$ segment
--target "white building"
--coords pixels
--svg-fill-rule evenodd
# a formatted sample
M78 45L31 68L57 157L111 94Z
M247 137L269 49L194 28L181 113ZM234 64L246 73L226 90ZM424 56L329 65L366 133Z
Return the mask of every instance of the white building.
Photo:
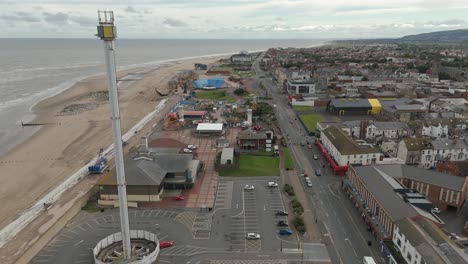
M426 136L434 138L447 138L448 136L449 126L446 124L437 123L429 122L425 122L422 127L422 136Z
M223 148L220 161L220 164L233 164L234 160L234 148Z
M437 227L429 221L425 219L412 220L411 218L404 218L395 222L392 241L405 261L409 264L449 263L447 264L465 263L464 258L457 254L452 245L443 241L436 242L431 235L426 229L431 229L435 231ZM421 228L425 225L425 229ZM451 254L447 254L447 252L451 252ZM442 244L446 246L441 246Z
M368 126L367 129L366 134L366 138L374 139L375 137L382 136L386 138L398 138L403 136L407 134L407 130L408 128L407 123L403 122L379 122L377 121L373 122L371 121Z
M432 159L430 162L431 165L428 167L435 167L437 163L448 160L453 161L462 161L468 158L468 137L463 139L442 139L430 141L433 147L432 155Z
M287 85L287 86L289 93L296 94L315 94L315 84L313 80L307 79L289 79Z
M363 142L360 144L352 139L342 130L336 126L331 126L325 129L321 135L322 144L327 150L331 157L333 157L337 165L341 166L351 164L359 164L366 165L380 163L382 154L379 149Z

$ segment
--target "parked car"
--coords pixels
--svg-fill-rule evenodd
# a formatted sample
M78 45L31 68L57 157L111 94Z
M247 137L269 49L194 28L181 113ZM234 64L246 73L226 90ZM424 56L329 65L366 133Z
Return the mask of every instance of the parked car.
M187 148L191 150L193 150L197 148L197 146L195 145L188 145Z
M277 211L276 215L283 216L287 216L288 214L288 212L286 211Z
M317 176L321 176L321 172L320 169L316 169L318 170L315 170L315 175Z
M183 151L185 153L192 153L192 150L187 148L184 148Z
M310 178L306 176L305 178L304 176L304 180L307 181L305 182L310 181Z
M274 182L268 182L268 187L278 187L278 183Z
M301 146L305 146L306 144L306 143L302 141L300 144Z
M260 239L260 234L256 233L247 233L246 238L247 239L252 240L256 240Z
M178 195L174 197L174 200L178 201L182 201L185 200L185 197L181 195Z
M277 225L281 227L288 227L288 225L287 221L281 220L279 220Z
M306 183L308 187L312 187L312 182L311 181L307 181Z
M313 155L313 159L316 160L318 160L318 156L317 155Z
M308 177L308 175L306 171L305 170L302 174L301 172L301 176L306 177Z
M255 189L253 185L245 185L244 188L244 190L254 190Z
M291 235L293 233L292 230L288 229L282 229L280 230L279 231L279 235Z
M160 248L161 249L170 247L174 246L174 242L172 241L161 241L159 246Z
M435 207L436 208L432 208L431 211L431 212L439 214L440 212L441 214L441 210L439 208Z
M312 149L312 145L310 144L307 145L308 149Z

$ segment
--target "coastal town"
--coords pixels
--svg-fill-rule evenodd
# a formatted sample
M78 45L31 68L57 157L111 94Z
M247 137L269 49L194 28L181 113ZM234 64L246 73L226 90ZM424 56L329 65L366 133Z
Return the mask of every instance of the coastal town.
M355 43L351 41L339 41L311 48L273 48L260 52L241 52L227 57L189 62L190 69L176 68L177 74L166 76L162 85L152 86L146 80L138 95L153 106L146 122L127 129L122 137L126 193L132 239L144 237L148 242L132 244L141 261L152 251L158 254L156 263L279 263L410 263L468 263L468 207L468 48L464 46L402 43ZM21 227L14 236L3 241L7 246L0 248L3 263L118 263L123 250L115 245L116 234L120 229L118 176L109 146L103 144L85 156L86 162L75 164L77 170L85 164L65 193L36 207L40 224ZM80 117L106 105L110 94L104 90L97 90L59 107L53 118ZM118 85L141 81L155 73L147 71L119 73Z

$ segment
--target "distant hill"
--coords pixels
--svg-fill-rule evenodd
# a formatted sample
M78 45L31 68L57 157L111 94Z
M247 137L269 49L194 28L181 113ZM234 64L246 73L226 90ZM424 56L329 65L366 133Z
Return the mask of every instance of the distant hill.
M351 42L355 44L362 43L360 44L383 43L441 43L468 44L468 29L458 29L460 30L442 31L425 33L414 35L410 35L399 38L392 39L388 38L382 39L368 39L348 40L334 41L337 43L347 43Z
M396 41L411 42L452 42L450 43L457 42L468 42L468 29L459 29L461 30L442 31L413 35L405 36L396 40Z

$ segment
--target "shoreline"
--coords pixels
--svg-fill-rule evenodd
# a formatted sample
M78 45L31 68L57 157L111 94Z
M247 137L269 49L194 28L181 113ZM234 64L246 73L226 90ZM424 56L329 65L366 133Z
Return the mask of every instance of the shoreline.
M103 102L92 109L70 115L56 115L67 106L74 103L86 103L94 100L89 95L93 92L108 91L106 75L99 75L81 80L68 89L37 103L33 108L35 115L34 122L52 122L56 125L43 126L31 136L0 157L0 165L4 173L0 177L4 183L0 188L0 197L5 203L4 209L7 213L0 215L0 228L4 228L21 214L68 177L79 168L93 159L102 145L109 146L112 140L110 131L109 108L108 102ZM156 67L138 67L118 72L119 78L143 69L156 69L143 74L142 78L131 83L124 83L125 88L119 90L122 121L122 131L126 132L146 115L152 111L157 103L163 98L154 93L155 87L167 87L167 82L181 71L193 68L193 63L198 62L210 64L223 57L210 55L209 57L179 61L168 66Z

